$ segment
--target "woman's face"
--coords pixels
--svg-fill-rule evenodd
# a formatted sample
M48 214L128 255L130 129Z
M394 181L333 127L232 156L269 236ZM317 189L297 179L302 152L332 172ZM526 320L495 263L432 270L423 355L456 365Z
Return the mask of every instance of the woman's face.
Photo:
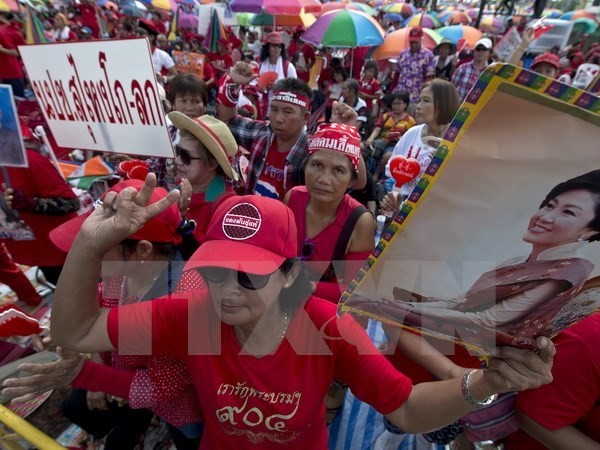
M227 324L235 326L255 326L267 311L274 307L278 308L279 296L284 285L291 283L294 278L290 275L285 275L279 268L271 275L267 284L263 287L256 290L246 289L238 283L236 271L230 271L224 281L219 283L207 282L214 303L222 321Z
M282 50L282 48L281 44L269 44L269 57L273 59L277 59L281 54Z
M348 157L336 151L326 150L318 150L310 156L305 169L305 183L308 191L312 199L318 200L324 202L339 202L350 186L353 182L353 167Z
M191 159L189 165L184 165L179 155L175 160L177 171L177 175L181 178L185 178L191 183L192 187L197 186L206 186L215 175L216 173L216 161L214 165L204 159ZM187 150L191 158L198 158L204 156L198 147L198 141L193 137L181 136L178 146L183 149Z
M439 56L443 58L447 57L449 55L450 51L450 46L446 44L442 44L444 45L440 45L439 50Z
M554 247L586 239L597 233L588 226L595 217L596 200L593 194L583 189L576 189L561 194L540 209L531 217L527 231L523 236L523 240L537 247L542 251Z
M435 120L436 113L434 105L434 101L433 94L431 87L427 86L421 91L420 95L420 99L417 104L414 117L417 124L436 124L436 118Z
M204 102L201 96L188 93L184 95L176 95L173 105L173 110L180 112L193 119L205 114L206 110Z

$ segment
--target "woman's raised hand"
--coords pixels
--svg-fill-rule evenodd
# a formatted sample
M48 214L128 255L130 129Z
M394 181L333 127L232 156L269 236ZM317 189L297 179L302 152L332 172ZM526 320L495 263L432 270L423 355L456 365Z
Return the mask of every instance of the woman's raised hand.
M169 192L167 196L157 202L148 204L150 197L156 185L156 177L153 173L149 173L142 188L139 192L130 187L125 189L119 193L109 192L83 224L76 240L76 245L82 245L102 256L129 236L142 228L147 221L163 211L173 203L179 201L180 193L177 189Z

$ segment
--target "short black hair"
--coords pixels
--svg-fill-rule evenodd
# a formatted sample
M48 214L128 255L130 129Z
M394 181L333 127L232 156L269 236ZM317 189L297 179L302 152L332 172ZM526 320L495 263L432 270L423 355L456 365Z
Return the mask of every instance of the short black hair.
M264 43L261 49L260 57L260 61L264 61L268 60L269 56L269 46L272 45L277 45L281 46L281 56L283 60L288 60L288 57L286 49L284 44L276 44Z
M377 77L378 73L378 65L376 61L372 60L369 60L365 62L364 67L364 71L370 70L371 69L375 69L375 77Z
M600 170L595 170L568 180L559 184L552 189L541 204L540 208L545 207L551 201L560 195L567 192L575 190L585 190L589 192L594 196L595 202L595 213L594 218L587 227L599 232L588 238L588 242L592 242L600 240Z
M407 106L410 104L410 96L408 92L406 91L393 92L390 103L390 107L394 100L400 100L404 102Z
M277 81L274 86L274 91L280 90L284 90L289 91L295 94L300 95L307 97L309 101L313 99L313 94L312 90L307 83L302 80L298 78L286 78Z
M208 104L208 89L205 83L201 78L194 74L188 73L179 73L170 80L168 94L168 100L173 104L177 96L183 96L187 94L196 95L200 95L206 107Z

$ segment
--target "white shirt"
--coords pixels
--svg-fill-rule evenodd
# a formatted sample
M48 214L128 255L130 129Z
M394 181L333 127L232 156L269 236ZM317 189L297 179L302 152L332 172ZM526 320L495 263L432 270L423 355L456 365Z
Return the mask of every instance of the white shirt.
M164 66L167 71L168 70L175 66L174 61L168 53L156 47L152 55L152 61L154 72L160 74Z

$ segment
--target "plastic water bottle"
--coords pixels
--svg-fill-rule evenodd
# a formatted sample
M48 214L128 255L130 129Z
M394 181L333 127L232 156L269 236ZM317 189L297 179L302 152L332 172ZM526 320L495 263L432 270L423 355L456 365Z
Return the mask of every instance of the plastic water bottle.
M376 218L376 223L377 223L375 235L375 245L377 245L385 229L385 225L387 217L384 215L378 215Z

